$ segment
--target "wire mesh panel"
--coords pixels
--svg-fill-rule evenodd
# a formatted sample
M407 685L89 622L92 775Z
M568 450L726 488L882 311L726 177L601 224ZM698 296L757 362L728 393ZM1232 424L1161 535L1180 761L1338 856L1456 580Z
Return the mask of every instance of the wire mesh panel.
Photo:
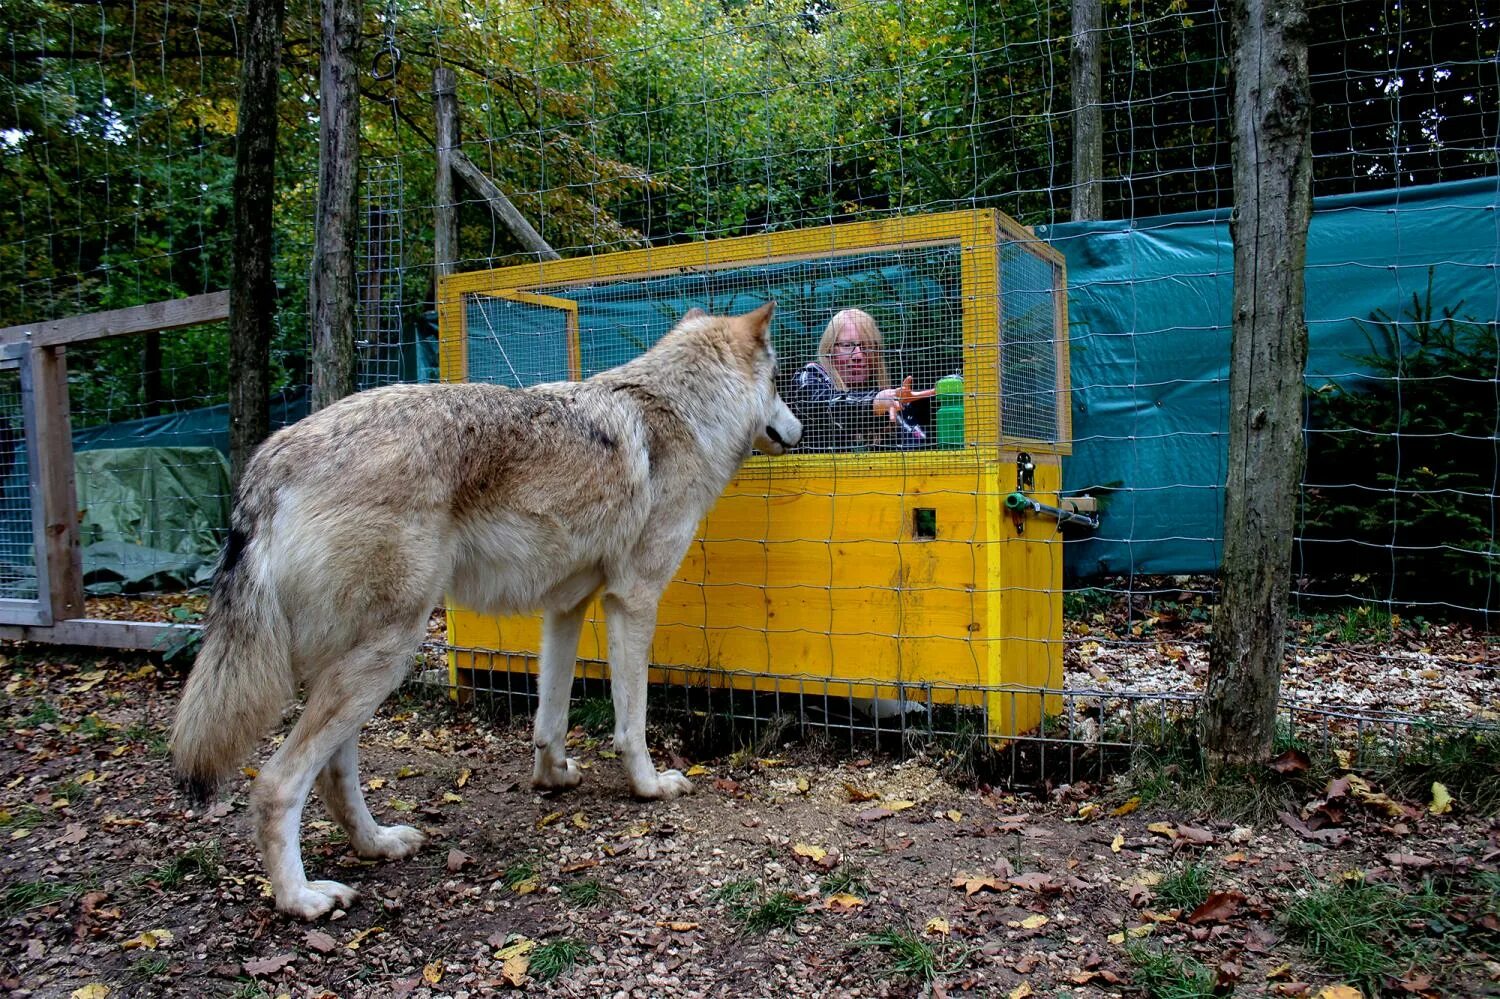
M367 162L360 189L365 211L363 239L358 278L359 296L357 309L358 339L356 346L356 383L361 390L403 380L403 352L411 349L403 337L402 262L402 190L401 161L396 158L382 158ZM408 365L406 377L413 378Z
M23 404L21 371L18 366L0 367L0 601L33 601L39 598L32 486L32 472L26 438L25 412Z

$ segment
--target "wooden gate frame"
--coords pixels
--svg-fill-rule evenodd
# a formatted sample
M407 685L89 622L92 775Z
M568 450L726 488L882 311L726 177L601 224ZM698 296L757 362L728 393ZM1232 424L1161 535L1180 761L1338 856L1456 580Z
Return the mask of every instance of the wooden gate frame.
M39 589L40 609L0 607L0 639L137 650L164 650L197 631L197 625L105 620L85 617L80 534L81 518L77 500L65 353L68 345L119 336L168 331L228 319L229 295L227 290L180 299L0 329L0 353L22 364L24 398L29 393L25 416L31 471L33 516Z

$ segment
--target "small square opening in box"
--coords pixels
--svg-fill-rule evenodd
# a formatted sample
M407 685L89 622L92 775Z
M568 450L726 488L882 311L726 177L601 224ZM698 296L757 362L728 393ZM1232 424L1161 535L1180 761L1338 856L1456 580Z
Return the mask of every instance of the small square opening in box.
M913 512L913 537L917 540L932 540L937 538L937 520L935 508L915 508Z

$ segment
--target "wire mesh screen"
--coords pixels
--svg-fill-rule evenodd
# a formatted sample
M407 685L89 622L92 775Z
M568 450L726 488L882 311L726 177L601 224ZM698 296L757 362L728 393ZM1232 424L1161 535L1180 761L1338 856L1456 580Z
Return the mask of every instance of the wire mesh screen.
M431 377L421 358L435 352L433 69L455 66L463 151L566 262L634 248L673 252L708 240L995 207L1017 218L1067 259L1067 363L1058 361L1060 321L1047 323L1045 264L1002 245L997 287L972 296L953 280L952 250L914 245L632 283L590 280L524 287L537 299L473 297L466 304L468 377L518 385L587 375L638 354L691 305L729 312L774 296L783 380L816 359L818 341L837 311L854 307L874 318L889 375L928 389L959 373L966 431L961 456L882 446L812 452L831 479L804 491L825 507L789 521L769 462L752 505L834 563L850 540L903 556L884 576L817 590L823 620L799 626L824 649L830 632L899 633L860 607L867 594L899 594L917 554L966 571L976 594L1065 591L1038 619L1061 617L1067 685L1183 693L1202 688L1223 534L1232 258L1228 7L1200 0L1164 5L1103 5L1099 30L1073 38L1070 5L835 2L519 5L480 0L462 6L366 5L362 73L365 210L361 385ZM1342 0L1308 5L1315 209L1308 249L1307 469L1300 502L1288 677L1294 696L1449 715L1487 711L1500 606L1500 389L1499 36L1494 2L1403 4ZM0 327L226 288L236 99L244 31L240 6L143 0L89 7L41 0L5 22L0 147L3 172ZM216 443L181 428L225 419L225 333L211 328L68 349L78 447ZM272 351L277 392L307 384L307 281L317 169L316 18L296 9L288 15L275 217L279 323ZM1018 531L986 506L1017 486L1011 467L960 484L920 482L920 462L955 474L1000 439L1072 447L1047 489L1098 500L1100 528L1062 533L1058 585L990 577L992 559ZM488 197L460 184L456 219L461 272L534 260ZM1099 111L1099 217L1076 219L1075 202L1090 150L1074 148L1073 117L1091 107ZM991 638L1021 637L1022 611L959 620ZM1098 53L1101 86L1087 93L1071 67L1075 47ZM997 313L993 343L963 339L963 323L985 307ZM890 507L853 519L832 478ZM131 436L144 421L170 421L172 437ZM729 591L705 588L698 619ZM895 484L870 478L869 463L885 462ZM774 568L780 543L750 553ZM301 412L278 396L276 423ZM780 626L763 612L743 633Z
M402 283L402 178L399 158L377 158L367 163L360 190L365 212L363 244L359 269L357 367L356 383L361 390L414 378L409 362L403 369L403 354L411 349L403 334Z
M38 597L38 587L29 456L26 443L20 370L13 367L0 369L0 599L33 600Z
M1023 244L1011 242L1001 248L1001 311L1002 321L1001 366L1002 432L1006 437L1048 441L1059 441L1061 412L1067 404L1058 376L1060 344L1064 331L1059 328L1059 295L1062 289L1061 269L1049 261L1026 252Z

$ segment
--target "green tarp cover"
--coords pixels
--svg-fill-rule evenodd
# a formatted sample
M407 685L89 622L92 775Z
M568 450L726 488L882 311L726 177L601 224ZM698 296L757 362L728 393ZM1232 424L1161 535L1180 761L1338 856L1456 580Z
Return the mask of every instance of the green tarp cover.
M1233 256L1227 210L1135 220L1039 226L1036 231L1065 255L1068 265L1074 453L1064 464L1064 487L1072 493L1116 486L1105 495L1099 532L1067 546L1065 565L1074 577L1108 573L1188 573L1218 570L1222 555L1223 487L1226 481ZM1500 315L1500 182L1494 178L1316 200L1307 250L1306 309L1310 339L1308 384L1358 379L1363 369L1352 359L1372 349L1359 323L1377 309L1398 317L1427 286L1431 267L1434 307L1463 305L1461 313L1489 323Z
M230 468L222 453L214 447L135 447L84 451L75 455L78 501L82 514L81 537L85 581L90 592L112 592L124 589L159 588L206 583L228 524L230 508Z

